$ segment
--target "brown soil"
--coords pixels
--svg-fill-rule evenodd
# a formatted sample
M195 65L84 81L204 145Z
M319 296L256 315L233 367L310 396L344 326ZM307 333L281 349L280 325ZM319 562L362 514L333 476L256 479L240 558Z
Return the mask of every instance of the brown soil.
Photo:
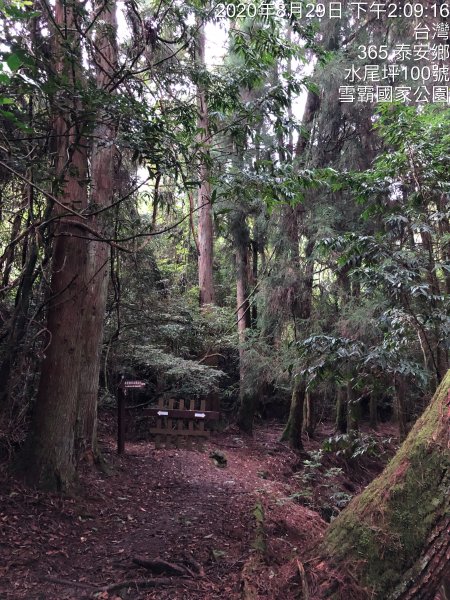
M155 449L150 442L127 443L126 455L117 457L113 436L106 434L101 444L109 473L85 466L81 474L79 489L71 498L30 490L8 474L5 466L0 472L0 600L137 599L235 600L242 597L244 588L247 598L298 598L304 564L313 556L313 549L322 536L327 524L316 511L340 493L356 493L383 467L380 459L361 468L343 460L338 467L324 463L309 476L300 457L278 441L282 430L277 424L257 429L253 439L245 438L234 430L214 435L203 451ZM185 576L155 575L131 561L137 557L148 559L158 558L187 567ZM208 454L216 449L226 455L227 467L218 468ZM331 431L324 429L315 441L307 442L307 451L318 450L321 439ZM112 591L102 591L102 587L128 580L136 582ZM147 587L153 577L164 580L154 590ZM258 512L254 514L255 506L264 509L263 521L258 525ZM252 580L252 590L246 583Z

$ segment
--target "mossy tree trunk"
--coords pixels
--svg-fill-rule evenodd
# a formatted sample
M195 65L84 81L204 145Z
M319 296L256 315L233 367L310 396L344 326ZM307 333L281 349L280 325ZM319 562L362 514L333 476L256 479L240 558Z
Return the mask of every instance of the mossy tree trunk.
M303 424L303 416L306 391L306 385L303 379L295 378L292 394L289 418L281 438L283 441L287 441L291 447L297 450L303 450L303 445L301 436Z
M339 572L339 578L326 590L322 589L321 597L364 597L379 600L432 600L448 571L450 544L450 391L450 371L448 371L429 406L413 428L398 452L380 476L371 483L336 519L327 531L323 544L323 551L329 564ZM345 569L350 571L359 581L361 594L355 596L342 589Z
M359 402L356 391L353 386L352 381L349 381L346 386L347 402L347 432L356 431L359 429L360 411L360 407Z
M305 397L304 410L304 421L303 428L305 433L311 438L313 437L316 426L316 412L315 408L317 397L310 392L308 392Z
M253 425L256 406L256 399L253 393L245 391L241 389L240 396L240 403L236 422L240 430L244 433L251 435L253 434Z

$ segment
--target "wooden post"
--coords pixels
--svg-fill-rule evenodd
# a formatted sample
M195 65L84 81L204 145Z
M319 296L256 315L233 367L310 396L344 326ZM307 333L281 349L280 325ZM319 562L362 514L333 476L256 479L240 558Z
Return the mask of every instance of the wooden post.
M117 446L117 450L118 454L123 454L125 450L125 402L127 391L122 382L121 382L117 389L118 413L118 423Z

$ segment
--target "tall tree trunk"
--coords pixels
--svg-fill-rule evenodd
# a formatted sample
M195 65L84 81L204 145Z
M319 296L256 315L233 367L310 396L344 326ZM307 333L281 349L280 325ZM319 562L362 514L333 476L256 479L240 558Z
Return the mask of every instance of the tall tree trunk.
M306 382L299 383L295 379L291 399L291 404L289 418L281 439L288 441L294 449L303 449L301 438L303 425L303 414L306 390ZM305 264L302 291L302 296L299 303L300 307L299 313L302 319L307 320L311 317L313 282L313 268L312 252L314 247L314 243L311 239L306 245L305 256ZM298 260L294 252L293 260ZM300 264L294 264L298 270ZM299 414L300 408L301 404L301 415Z
M295 153L297 158L305 162L305 157L304 155L309 143L313 127L314 119L320 108L320 98L314 91L308 90L302 122L304 128L298 138Z
M87 285L85 300L85 316L82 329L82 347L76 436L77 458L86 458L90 460L97 455L96 439L97 403L104 320L108 292L110 250L108 244L91 239L88 248ZM92 189L91 204L93 211L110 206L114 192L114 169L116 126L107 113L101 112L98 116L98 123L94 131L94 140L92 158ZM117 60L117 48L116 35L117 25L115 0L105 9L103 0L96 4L95 11L101 13L95 37L97 74L97 89L106 91L116 70ZM105 228L100 214L98 218L92 217L91 227L101 231Z
M23 213L28 204L28 198L30 186L27 184L23 186L23 196L24 198L18 211L14 217L11 229L10 239L10 243L4 254L4 265L1 284L2 289L0 296L2 299L6 294L8 289L10 276L13 265L16 258L16 248L15 239L19 233L23 218ZM1 263L0 267L3 266Z
M343 433L347 433L347 391L345 387L339 386L337 390L336 401L336 428L338 432Z
M425 412L417 422L398 452L379 477L372 482L333 522L327 531L323 544L324 555L339 575L331 585L324 585L319 597L338 598L369 598L380 600L432 600L448 571L450 544L450 371L448 371ZM360 585L359 596L345 588L344 572L351 570L351 581L357 580Z
M407 435L407 408L406 385L404 377L400 375L395 375L395 415L397 420L399 431L399 437L400 441L404 441Z
M237 318L237 326L239 338L240 400L240 404L237 419L237 423L240 429L246 433L251 434L253 429L253 421L256 404L255 400L255 382L249 380L248 371L249 365L246 364L245 350L243 346L246 338L246 331L251 325L251 316L248 297L249 293L249 284L248 253L250 241L249 232L244 212L238 211L232 225L232 229L234 241L236 261Z
M297 376L294 380L291 401L289 418L281 438L283 441L287 441L292 448L296 450L303 450L302 435L304 406L306 391L306 385L304 379L300 379Z
M352 381L349 381L346 386L347 400L347 432L357 431L359 427L360 413L360 409L358 399L355 391L352 384Z
M250 327L251 321L251 317L249 307L249 288L248 249L250 241L248 228L245 218L245 214L239 211L233 228L236 262L236 278L237 300L237 312L239 340L241 343L245 341L245 332Z
M55 33L56 70L67 88L64 104L59 101L54 123L54 135L56 150L56 170L59 181L59 189L54 190L62 205L54 205L54 216L58 218L54 230L51 284L48 305L47 326L49 345L43 362L36 404L33 416L25 466L28 478L41 487L52 489L65 489L75 476L74 438L78 395L78 387L81 351L80 337L84 313L84 296L86 288L86 273L87 243L79 236L83 229L83 220L69 211L79 211L87 208L87 160L86 141L82 136L83 123L73 121L73 115L79 115L80 108L78 88L81 84L79 41L76 11L84 9L76 2L69 4L58 0L55 5L54 19L59 31Z
M378 426L378 398L377 394L374 389L370 394L369 403L369 422L371 428L376 430Z
M255 238L251 243L252 260L251 263L251 277L250 284L252 289L255 289L258 284L258 268L259 246L259 241ZM251 309L251 327L256 328L258 324L258 316L257 303L253 302Z
M300 271L299 243L300 239L299 221L301 217L303 234L308 239L305 250L305 265L301 297L296 299L296 305L293 311L295 330L296 328L295 318L296 312L304 320L310 319L312 306L313 275L314 263L312 257L314 246L314 241L310 236L309 226L306 222L306 207L298 205L294 207L285 207L282 216L283 235L285 236L285 247L293 269ZM303 449L302 436L306 390L306 382L295 379L293 385L289 417L284 431L282 435L282 440L286 440L295 449L299 450ZM315 117L320 107L320 97L309 89L307 96L305 110L302 119L303 130L299 135L295 150L295 161L307 164L306 151L312 135ZM292 134L290 133L287 146L292 150L293 146ZM288 111L292 110L290 102ZM280 151L282 159L284 151ZM291 36L289 28L287 35Z
M200 186L198 196L198 271L200 298L200 306L214 304L215 300L213 277L213 225L211 195L211 188L209 180L209 168L207 162L209 155L209 126L208 109L205 89L200 82L197 87L197 99L198 117L197 126L200 132L199 139L202 156L200 160L199 171ZM205 36L204 27L201 23L198 30L196 49L196 61L198 69L205 69Z
M434 251L433 240L431 233L427 231L421 231L420 234L423 247L427 254L427 277L430 288L433 295L439 296L441 292L440 287L440 283L436 271L436 263ZM448 351L446 345L441 339L441 332L437 324L435 325L433 339L435 347L437 384L441 380L448 367ZM436 307L436 302L433 300L431 304L433 309Z
M306 434L311 438L313 437L316 426L316 402L318 398L317 394L313 394L312 392L308 392L305 399L304 416L304 420L303 429Z

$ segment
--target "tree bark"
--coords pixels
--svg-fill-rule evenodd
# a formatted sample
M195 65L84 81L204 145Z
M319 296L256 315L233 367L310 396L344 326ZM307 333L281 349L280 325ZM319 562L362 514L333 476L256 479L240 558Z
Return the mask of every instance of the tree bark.
M303 429L306 434L311 438L313 437L316 426L316 408L315 406L317 398L317 395L313 395L310 391L306 395L304 409L304 420Z
M60 101L55 109L54 132L56 155L56 171L59 183L55 193L62 204L53 207L54 216L58 218L54 230L51 284L48 304L47 325L49 343L43 363L27 451L25 468L28 479L40 487L59 490L67 488L75 476L74 438L78 394L78 387L81 351L80 339L84 310L83 300L86 288L87 243L80 236L81 217L73 215L70 210L80 211L87 207L87 158L86 141L82 135L83 124L73 122L73 115L78 115L81 107L77 90L81 83L80 72L81 56L77 50L79 38L76 23L76 11L83 8L78 3L68 4L58 1L55 5L54 18L56 25L67 34L64 40L59 32L55 32L55 58L57 73L66 84L64 109Z
M295 151L296 157L305 160L304 154L308 146L313 126L314 119L320 108L320 98L314 91L308 90L304 113L303 115L302 122L304 129L299 135Z
M441 292L439 280L436 273L436 263L434 253L433 239L429 232L421 232L422 243L428 255L428 262L427 275L431 290L434 295L439 296ZM448 363L448 350L446 344L441 338L441 332L439 327L437 324L434 329L434 338L436 358L437 378L437 383L439 383L449 366ZM435 300L431 302L433 310L436 306Z
M336 428L338 432L343 433L347 433L347 393L346 389L340 386L337 390L336 401Z
M299 385L295 381L291 398L290 414L283 434L282 439L288 441L293 448L299 450L303 448L301 439L303 424L303 414L306 390L306 383ZM306 320L310 318L312 305L313 275L313 261L311 260L312 250L314 246L314 242L310 241L307 244L305 260L306 258L306 262L304 278L304 283L302 291L302 298L300 304L301 309L300 314L301 318ZM301 403L301 419L298 412ZM299 426L301 428L297 431L294 429Z
M370 395L369 402L369 422L371 428L376 430L378 426L378 398L376 392L372 391Z
M339 574L333 584L322 586L319 596L331 598L372 598L378 600L429 600L433 598L448 571L450 548L450 371L448 371L428 407L413 428L398 452L380 476L349 504L328 529L322 546L323 555ZM350 570L353 576L347 581L359 581L359 594L346 590L344 573Z
M254 415L256 405L255 390L255 382L249 380L248 369L246 362L244 345L246 337L246 331L251 325L251 315L249 305L249 284L248 253L250 241L249 232L244 213L238 211L232 225L232 231L234 240L236 261L237 318L237 325L239 340L240 398L240 402L237 420L238 427L246 433L252 434Z
M292 448L299 451L303 450L302 435L304 406L306 391L306 385L303 379L295 378L292 394L289 418L285 428L281 437L282 441L287 441Z
M252 270L251 268L250 288L255 289L258 284L258 264L259 248L259 244L257 240L252 240L251 245L251 251L252 257L251 264ZM258 324L258 316L257 303L253 302L251 309L251 326L254 330Z
M4 255L4 265L1 286L3 289L1 295L2 299L6 295L9 284L10 275L16 256L16 246L14 242L15 239L19 233L23 218L23 214L28 204L29 186L28 184L23 186L23 195L24 199L21 204L13 220L10 237L11 242Z
M288 259L294 270L299 271L300 267L299 244L300 240L299 221L301 216L303 231L307 239L305 251L305 265L303 283L300 298L296 298L296 302L293 308L294 326L296 329L295 317L297 312L301 319L307 320L311 318L314 262L311 257L314 247L314 241L311 237L305 222L306 210L304 206L295 207L286 207L282 215L283 232L281 234L286 236L284 252L288 254ZM281 439L287 441L295 450L303 450L302 435L306 389L306 382L294 380L289 417ZM306 150L312 134L315 116L320 107L320 99L314 92L308 91L304 114L302 119L303 129L299 135L295 151L295 159L306 164ZM288 145L293 146L291 137Z
M357 397L351 381L349 381L346 386L347 400L347 432L357 431L359 427L360 413L360 409Z
M200 186L198 196L198 249L199 253L198 260L199 298L200 306L214 304L215 300L213 277L213 225L211 195L211 188L209 180L209 171L207 160L209 153L209 121L206 94L203 85L199 83L197 87L197 101L198 115L197 126L200 132L199 136L200 150L203 155L200 159L199 174ZM196 60L199 69L205 69L205 36L204 27L201 23L198 30L196 49L197 53Z
M77 460L85 458L90 461L98 455L96 440L97 406L102 341L109 277L110 248L108 244L91 239L88 246L87 287L85 298L85 317L83 322L81 343L82 347L76 432ZM94 131L94 140L92 156L92 186L91 205L94 210L111 205L114 193L114 169L116 126L107 113L102 111L97 115L98 123ZM96 33L95 41L96 51L95 55L97 87L99 91L106 90L114 75L117 63L117 45L116 38L117 24L115 0L105 10L103 0L100 0L95 7L95 12L102 11ZM106 226L100 217L92 217L90 225L96 230L103 231Z
M249 287L248 250L250 242L248 227L245 218L245 214L239 211L233 227L233 233L235 249L236 263L237 312L239 340L241 344L245 339L245 333L251 324L251 316L249 308Z
M399 437L400 441L405 441L407 434L407 408L406 387L406 383L404 379L401 375L396 375L395 380L395 388L396 392L395 397L395 413L398 425L399 431Z

